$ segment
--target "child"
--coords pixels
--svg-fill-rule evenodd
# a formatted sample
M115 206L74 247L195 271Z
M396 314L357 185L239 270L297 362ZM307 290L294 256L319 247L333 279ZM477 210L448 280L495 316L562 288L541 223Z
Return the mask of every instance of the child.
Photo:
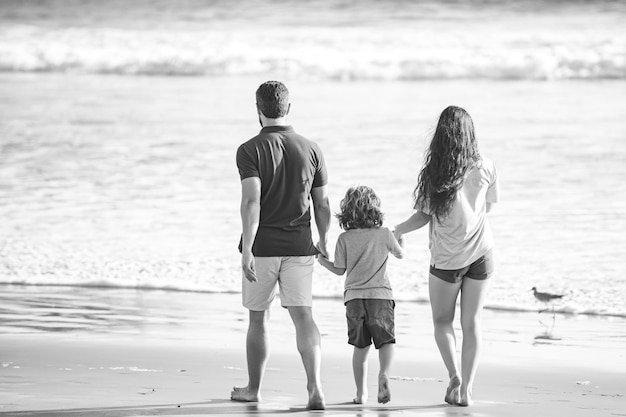
M449 375L450 381L444 398L447 403L468 406L472 404L472 388L478 364L481 344L481 325L480 318L490 278L494 270L493 248L494 241L486 215L499 198L499 185L496 168L491 160L479 154L473 122L469 114L461 107L449 106L441 114L422 168L414 194L416 212L404 222L396 226L394 233L399 236L430 224L429 244L431 255L429 275L429 292L436 342ZM456 339L453 324L457 299L460 293L461 326L463 337L460 367L456 355Z
M379 352L380 368L379 372L378 403L390 402L389 377L388 373L393 354L393 346L395 342L394 327L394 311L395 303L386 271L386 266L389 252L399 259L404 256L402 240L397 241L392 231L382 226L383 220L379 199L371 188L364 186L358 186L348 190L340 205L341 212L337 215L341 228L345 230L337 239L334 263L322 256L318 257L318 262L334 274L341 275L347 272L344 297L348 327L349 344L354 345L353 360L353 370L357 391L353 403L362 404L367 401L367 358L372 339Z

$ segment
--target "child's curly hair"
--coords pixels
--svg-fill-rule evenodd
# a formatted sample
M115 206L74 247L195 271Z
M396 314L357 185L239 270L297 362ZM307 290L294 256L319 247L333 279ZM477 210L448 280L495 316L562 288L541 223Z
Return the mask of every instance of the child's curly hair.
M365 186L358 186L349 188L340 204L341 213L336 214L342 229L346 230L362 228L377 228L382 226L383 222L383 214L380 209L381 204L380 200L372 188Z

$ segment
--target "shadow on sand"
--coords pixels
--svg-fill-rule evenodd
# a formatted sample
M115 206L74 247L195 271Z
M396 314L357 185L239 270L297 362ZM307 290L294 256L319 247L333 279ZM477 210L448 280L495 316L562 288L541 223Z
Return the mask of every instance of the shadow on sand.
M350 403L327 404L326 410L320 411L314 411L308 410L304 407L291 407L274 402L250 403L232 401L228 399L217 399L204 402L181 404L169 404L146 406L116 407L87 408L60 410L48 410L9 412L0 412L0 416L9 417L9 416L20 417L30 416L38 417L112 417L149 416L191 416L214 415L243 416L257 415L261 416L282 415L322 415L326 414L335 415L361 417L390 417L394 415L409 412L417 415L422 414L430 416L472 416L470 409L442 404L411 406L375 406L357 405Z

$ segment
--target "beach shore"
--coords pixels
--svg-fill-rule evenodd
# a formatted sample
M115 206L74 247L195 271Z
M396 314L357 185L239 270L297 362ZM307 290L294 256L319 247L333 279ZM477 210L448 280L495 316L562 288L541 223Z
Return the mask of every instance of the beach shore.
M571 316L486 310L483 319L484 342L482 360L474 389L475 405L466 408L446 405L443 400L448 377L432 338L429 305L423 303L399 302L396 308L397 343L391 383L392 401L384 406L376 402L377 356L372 349L369 367L370 400L364 405L350 404L354 394L351 366L351 348L346 342L343 303L338 299L316 299L313 311L322 335L323 347L322 377L327 407L325 413L306 411L305 375L296 349L293 327L285 310L274 304L271 322L272 348L260 404L229 401L231 386L246 384L245 345L247 314L240 304L240 295L136 290L6 286L1 296L4 307L0 313L0 415L29 416L245 415L314 414L368 416L415 415L430 416L626 416L626 394L624 390L626 333L623 318Z

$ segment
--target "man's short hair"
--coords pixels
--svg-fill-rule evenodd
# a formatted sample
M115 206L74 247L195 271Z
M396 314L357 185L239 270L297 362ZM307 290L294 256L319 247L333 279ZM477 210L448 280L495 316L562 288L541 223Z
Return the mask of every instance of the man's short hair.
M282 83L278 81L267 81L259 86L256 92L256 97L257 107L265 117L273 119L279 118L284 116L287 114L289 107L289 92L286 86Z

